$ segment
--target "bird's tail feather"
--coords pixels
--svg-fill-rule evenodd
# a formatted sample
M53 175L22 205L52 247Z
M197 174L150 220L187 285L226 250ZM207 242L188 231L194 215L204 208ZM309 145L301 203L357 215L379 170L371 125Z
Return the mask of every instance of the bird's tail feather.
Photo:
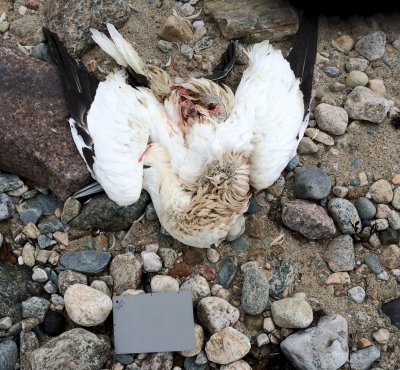
M300 79L300 88L303 94L305 112L308 111L311 99L313 74L316 59L318 35L318 14L307 11L302 14L300 22L299 28L294 41L293 46L287 58L288 61L296 77Z
M95 181L80 189L75 193L73 195L74 198L76 199L85 197L99 193L104 191L104 190L100 184L96 181Z

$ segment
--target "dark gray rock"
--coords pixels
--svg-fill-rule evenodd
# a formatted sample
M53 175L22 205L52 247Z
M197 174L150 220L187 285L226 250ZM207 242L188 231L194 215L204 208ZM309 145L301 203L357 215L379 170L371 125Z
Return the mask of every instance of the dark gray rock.
M59 231L66 231L66 227L58 218L54 216L50 216L50 218L38 224L38 227L42 235L43 234L54 233L54 232Z
M384 304L381 309L383 313L389 317L391 321L391 323L399 329L400 329L400 298L397 298L393 300Z
M20 212L19 214L21 223L25 225L32 221L35 225L42 215L42 210L38 208L28 208L30 209L25 209Z
M375 32L360 38L357 42L355 46L355 50L361 54L364 57L370 61L372 61L380 58L384 55L385 51L386 37L385 33L381 31Z
M353 239L348 235L342 235L331 240L328 245L327 249L324 254L324 260L328 263L329 267L333 272L352 271L355 266L355 255L353 243Z
M295 174L295 189L297 197L303 199L322 199L328 196L330 192L331 188L331 180L329 176L317 167L313 166L307 166L296 169Z
M35 296L23 302L22 303L22 317L25 318L32 318L36 317L37 318L42 322L50 306L50 301L47 300L43 298Z
M398 231L394 230L390 227L388 227L388 228L379 232L379 238L381 242L382 246L383 245L397 244L399 241L399 236Z
M380 358L381 354L379 350L375 346L370 346L356 351L351 353L350 354L350 365L352 370L368 370L374 362Z
M29 209L33 208L40 209L43 215L53 215L57 208L62 208L62 204L52 196L50 195L39 194L34 197L26 201L23 206L24 209Z
M10 317L15 324L22 319L21 312L21 302L33 295L41 293L42 285L32 281L31 278L32 272L30 269L10 264L4 261L0 260L0 317Z
M2 113L0 117L0 171L12 173L28 179L41 186L50 188L58 198L63 200L89 182L90 175L74 144L67 120L68 112L59 74L56 67L25 55L11 47L11 42L0 38L0 100L2 104ZM63 2L52 2L48 3L60 4ZM24 21L26 15L20 19Z
M15 342L11 340L7 340L4 342L0 343L0 369L5 370L14 370L14 367L16 363L18 356L18 350L17 346Z
M356 208L359 215L360 219L368 220L372 219L375 215L376 213L376 209L373 203L368 199L364 197L359 197L361 198L356 199L354 203L355 208Z
M244 279L242 291L241 304L243 309L247 314L252 315L257 315L263 312L267 306L268 302L269 294L269 282L267 277L262 270L250 269L244 275Z
M280 345L282 351L296 369L303 370L335 370L341 367L348 359L349 354L348 345L348 327L345 318L339 315L323 316L318 322L317 326L304 330L299 331L286 338Z
M237 269L237 258L234 256L227 256L222 259L220 267L217 274L217 283L221 285L225 288L228 288L232 282L235 276Z
M93 42L91 38L90 28L92 27L104 31L106 22L110 22L117 28L123 25L129 17L130 13L130 9L127 3L122 0L104 0L100 1L94 0L61 0L59 1L46 1L44 5L44 11L48 28L57 33L71 54L76 57L86 50Z
M50 340L32 353L32 370L66 369L71 368L71 364L75 364L75 366L81 370L98 370L102 369L110 354L110 346L108 342L99 338L94 334L82 328L77 328L68 331Z
M8 174L2 173L4 174L0 174L0 193L6 192L18 189L19 188L24 185L24 184L21 179L17 176L12 174Z
M336 230L333 220L329 217L324 208L321 207L313 203L303 200L293 200L285 203L282 210L282 220L285 225L291 229L301 233L304 237L311 239L319 239L331 237L335 234Z
M15 211L15 208L13 204L12 200L8 195L4 193L0 193L0 221L5 220L12 217Z
M28 332L22 331L20 334L20 358L21 370L31 370L31 360L32 352L39 347L39 341L34 332Z
M287 171L291 171L295 169L299 164L299 158L296 154L288 163L285 169Z
M345 199L339 198L334 198L329 201L328 205L328 209L330 214L335 221L338 227L342 233L347 234L353 234L357 231L361 231L361 221L358 214L356 209L353 204L349 201Z
M57 312L49 310L46 315L42 323L44 332L51 336L55 336L59 335L64 331L66 323L65 319L63 315Z
M38 236L38 243L40 248L43 249L44 249L54 244L56 244L56 241L54 241L47 236L47 235L42 234Z
M378 274L382 272L384 270L382 266L381 265L379 258L375 255L368 255L364 260L365 264L366 263L370 270L376 274Z
M210 14L216 21L224 37L228 39L235 39L255 34L254 35L263 40L268 39L272 41L282 40L292 35L297 31L298 25L298 19L295 10L290 6L288 2L272 0L249 0L238 2L234 1L216 0L205 0L204 5L206 14Z
M269 283L270 288L269 295L275 299L281 299L287 296L288 291L294 282L295 274L295 268L293 262L290 260L284 259L278 261L274 267L272 277Z
M325 72L328 77L333 77L331 78L338 77L340 75L340 71L339 68L332 66L328 66L325 68Z
M132 355L128 354L115 354L114 358L115 358L116 361L121 363L122 364L127 365L131 364L134 360L134 357Z
M257 213L261 210L261 206L259 205L254 197L251 197L249 202L249 206L246 212L248 214L253 214Z
M131 226L133 222L141 216L146 206L149 201L149 197L148 193L143 191L138 201L135 203L127 207L121 207L111 200L104 194L92 198L90 202L84 205L81 209L79 215L69 222L71 227L82 230L89 230L96 228L107 231L119 231L122 229L127 229Z
M247 251L248 247L248 243L249 244L247 240L244 236L240 236L239 238L231 242L230 245L232 250L240 252L243 251Z
M108 264L111 258L111 253L107 252L101 252L89 250L84 251L72 252L64 254L59 260L58 267L64 270L71 270L83 273L93 274L98 273L104 271Z

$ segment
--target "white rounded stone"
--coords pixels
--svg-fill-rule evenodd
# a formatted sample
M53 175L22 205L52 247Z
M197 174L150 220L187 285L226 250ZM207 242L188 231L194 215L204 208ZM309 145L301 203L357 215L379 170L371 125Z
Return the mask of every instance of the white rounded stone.
M252 369L250 365L246 362L242 360L239 360L227 365L222 365L220 368L220 370L250 370Z
M48 278L46 271L40 268L35 268L32 275L32 280L34 281L41 282L45 282L49 279Z
M276 301L271 305L271 309L272 317L275 323L279 326L285 328L304 328L308 327L311 323L313 319L313 312L311 307L308 302L303 299L299 297L293 297L289 298L286 298Z
M156 272L160 271L162 267L162 263L161 259L155 252L151 251L142 251L141 255L143 262L143 267L146 272Z
M160 292L175 291L175 292L179 291L179 285L178 281L170 276L161 275L157 275L152 278L150 285L151 283L151 288L154 293Z
M200 325L196 324L194 325L195 341L195 348L191 350L183 351L179 352L182 356L187 357L191 357L195 356L200 353L201 350L203 346L204 340L204 331L203 329Z
M192 296L193 302L197 304L199 300L205 297L210 295L210 290L209 285L207 281L204 277L200 275L197 275L192 277L187 280L181 285L180 290L189 290L192 292Z

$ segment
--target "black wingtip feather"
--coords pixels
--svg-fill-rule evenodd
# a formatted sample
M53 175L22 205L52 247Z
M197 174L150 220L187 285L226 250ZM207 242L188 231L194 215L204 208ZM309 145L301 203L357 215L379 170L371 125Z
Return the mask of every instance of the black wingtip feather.
M296 77L300 79L300 88L303 94L304 104L306 110L309 106L311 98L313 74L316 59L318 36L318 15L311 11L307 11L302 14L298 31L296 35L292 48L287 58L288 61Z
M225 78L229 73L232 69L235 63L237 55L237 41L231 41L226 51L222 55L219 64L215 68L213 74L207 77L210 80L216 81Z

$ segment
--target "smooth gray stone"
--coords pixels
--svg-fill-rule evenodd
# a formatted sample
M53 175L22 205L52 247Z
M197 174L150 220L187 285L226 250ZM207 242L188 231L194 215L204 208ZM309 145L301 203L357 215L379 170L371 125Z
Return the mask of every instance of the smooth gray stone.
M91 273L93 274L102 272L107 266L112 256L110 252L102 252L87 250L84 251L72 252L64 254L59 260L58 267L65 270L71 270L83 273Z

